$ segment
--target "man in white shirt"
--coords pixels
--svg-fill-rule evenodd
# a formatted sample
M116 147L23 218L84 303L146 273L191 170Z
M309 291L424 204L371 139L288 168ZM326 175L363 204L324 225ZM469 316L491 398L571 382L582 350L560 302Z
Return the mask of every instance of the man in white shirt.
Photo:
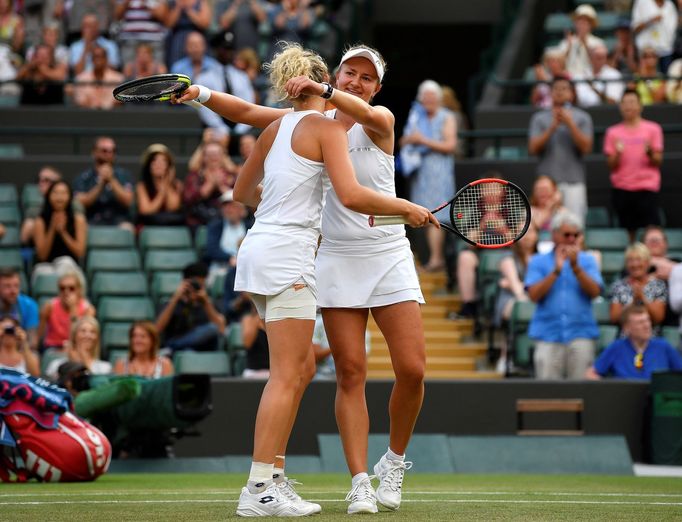
M624 84L620 81L612 81L622 79L621 73L607 64L608 52L606 45L599 44L590 50L590 58L592 69L590 74L584 77L580 77L574 78L576 85L577 101L579 106L584 107L588 107L601 104L615 104L620 102L624 89Z
M678 14L674 4L671 0L635 0L633 7L631 27L635 36L635 43L638 51L641 52L648 47L655 49L659 57L659 68L664 74L672 61L673 49L678 22Z

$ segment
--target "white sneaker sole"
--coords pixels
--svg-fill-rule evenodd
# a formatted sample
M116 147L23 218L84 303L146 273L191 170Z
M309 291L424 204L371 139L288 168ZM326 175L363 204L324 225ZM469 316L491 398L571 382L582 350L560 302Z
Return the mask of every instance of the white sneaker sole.
M347 512L349 515L360 514L373 514L378 513L378 509L376 505L371 504L368 504L355 507L352 505L349 506Z

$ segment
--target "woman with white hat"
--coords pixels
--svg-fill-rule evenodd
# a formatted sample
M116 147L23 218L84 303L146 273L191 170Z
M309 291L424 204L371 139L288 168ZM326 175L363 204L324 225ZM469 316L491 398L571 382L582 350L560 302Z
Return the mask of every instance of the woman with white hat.
M592 31L597 27L599 22L595 8L588 4L581 4L575 10L572 15L575 32L567 32L566 36L560 43L558 48L566 54L566 68L571 76L588 77L591 72L591 64L589 51L594 47L600 44L605 45L603 40L593 35Z

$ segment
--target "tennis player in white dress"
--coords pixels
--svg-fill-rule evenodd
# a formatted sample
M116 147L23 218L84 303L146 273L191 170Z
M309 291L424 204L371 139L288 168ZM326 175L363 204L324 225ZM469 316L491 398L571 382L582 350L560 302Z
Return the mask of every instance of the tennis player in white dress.
M327 175L342 204L356 211L384 215L401 214L414 226L424 226L437 220L428 210L404 200L379 194L358 184L350 161L345 130L340 123L323 116L324 100L315 96L301 95L291 100L295 108L266 128L244 166L234 188L234 199L257 208L255 225L247 234L238 254L235 289L252 293L258 312L265 321L270 351L270 377L263 392L256 419L253 460L247 486L242 489L237 510L239 516L304 516L320 511L320 505L301 500L292 488L282 489L273 479L275 456L288 439L298 407L307 370L316 310L316 289L314 263ZM303 74L318 82L329 78L322 58L294 44L288 44L270 63L270 78L274 88L286 97L284 86L291 77ZM197 100L205 104L213 94L199 85Z

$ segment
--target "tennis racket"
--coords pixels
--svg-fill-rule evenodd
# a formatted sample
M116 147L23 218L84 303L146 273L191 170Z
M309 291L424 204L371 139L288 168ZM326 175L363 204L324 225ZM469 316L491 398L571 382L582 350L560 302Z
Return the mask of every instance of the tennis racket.
M441 223L441 227L457 235L467 242L477 247L493 249L507 247L520 239L528 229L531 218L530 204L526 195L517 185L505 180L493 178L475 180L458 191L453 199L432 210L434 214L449 205L450 223ZM408 223L403 216L369 216L369 226L377 226Z
M191 80L188 76L179 74L160 74L125 82L117 86L113 91L114 98L122 102L138 102L161 101L168 101L173 94L179 94L186 90L191 84ZM199 102L193 100L182 103L198 108L202 106Z

